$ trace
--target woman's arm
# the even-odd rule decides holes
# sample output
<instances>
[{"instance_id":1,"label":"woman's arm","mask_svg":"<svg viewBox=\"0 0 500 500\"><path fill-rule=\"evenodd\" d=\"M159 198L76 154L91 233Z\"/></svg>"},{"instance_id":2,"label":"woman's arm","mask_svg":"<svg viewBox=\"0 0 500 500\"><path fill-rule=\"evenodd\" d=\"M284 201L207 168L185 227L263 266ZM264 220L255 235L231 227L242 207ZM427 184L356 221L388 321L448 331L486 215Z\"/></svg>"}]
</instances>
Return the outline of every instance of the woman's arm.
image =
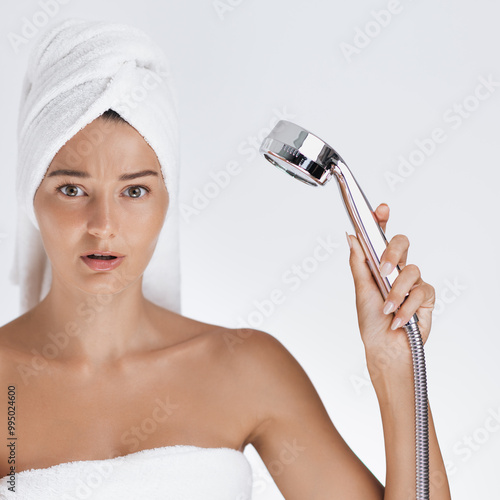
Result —
<instances>
[{"instance_id":1,"label":"woman's arm","mask_svg":"<svg viewBox=\"0 0 500 500\"><path fill-rule=\"evenodd\" d=\"M366 349L368 369L378 397L383 421L387 469L385 488L348 446L336 429L309 378L298 362L277 339L264 332L252 330L234 343L239 354L233 357L235 373L239 373L238 384L245 388L255 424L246 442L254 446L286 500L406 500L414 498L416 481L415 476L414 395L411 358L407 337L402 328L391 330L392 314L386 315L382 311L384 301L370 272L358 241L353 237L350 261L356 289L356 304L361 335ZM434 289L422 281L415 265L404 270L408 245L406 238L400 235L392 240L384 257L387 261L399 263L403 270L395 281L390 297L399 306L409 290L409 296L396 316L407 321L417 310L423 342L428 338L434 301ZM429 416L431 484L431 500L450 500L450 495L446 475L430 413ZM381 225L384 229L388 216L382 208ZM334 410L348 412L348 407Z\"/></svg>"},{"instance_id":2,"label":"woman's arm","mask_svg":"<svg viewBox=\"0 0 500 500\"><path fill-rule=\"evenodd\" d=\"M387 468L385 488L347 444L335 427L309 377L291 353L274 337L262 331L246 329L241 337L237 329L233 339L226 338L234 348L231 373L236 374L235 384L243 390L248 402L246 411L253 415L254 427L246 442L254 446L276 484L286 500L409 500L415 498L415 453L413 381L408 374L412 367L407 365L403 373L397 373L393 365L391 373L381 371L381 365L374 360L369 365L382 412ZM431 500L450 500L449 489L431 417L429 413ZM349 413L349 407L332 408L332 412ZM365 429L359 429L359 433L370 439Z\"/></svg>"},{"instance_id":3,"label":"woman's arm","mask_svg":"<svg viewBox=\"0 0 500 500\"><path fill-rule=\"evenodd\" d=\"M267 468L274 481L286 500L383 500L385 488L349 447L335 427L309 377L294 357L275 337L262 331L245 329L241 337L236 329L233 340L226 338L234 348L230 371L235 378L235 384L245 396L245 413L252 415L252 430L245 442L253 445ZM350 412L349 408L340 407L333 410L343 414ZM366 440L370 437L363 429L359 429L359 434L366 434Z\"/></svg>"},{"instance_id":4,"label":"woman's arm","mask_svg":"<svg viewBox=\"0 0 500 500\"><path fill-rule=\"evenodd\" d=\"M390 263L384 275L389 275L398 263L401 270L384 302L366 263L366 258L356 237L348 237L351 251L349 260L356 290L356 303L359 327L366 352L367 367L379 402L383 423L386 457L386 477L385 500L415 499L416 477L415 436L415 405L412 357L407 334L401 327L393 324L398 320L404 326L416 312L419 319L419 328L424 345L429 336L435 299L435 289L422 280L418 266L406 264L409 245L408 237L398 234L392 239L381 257L381 269L385 262ZM434 500L447 500L451 498L446 472L438 443L429 404L429 477L430 485L429 496ZM381 227L385 231L389 215L389 206L381 204L374 213ZM392 310L385 310L385 306L391 302L395 305Z\"/></svg>"},{"instance_id":5,"label":"woman's arm","mask_svg":"<svg viewBox=\"0 0 500 500\"><path fill-rule=\"evenodd\" d=\"M377 396L381 412L385 442L386 464L386 483L384 500L408 500L415 499L416 469L415 446L415 423L413 369L408 359L408 364L399 366L393 365L389 368L382 366L375 360L367 360L368 368ZM433 500L447 500L451 499L447 477L434 426L430 406L428 404L429 420L429 497Z\"/></svg>"}]
</instances>

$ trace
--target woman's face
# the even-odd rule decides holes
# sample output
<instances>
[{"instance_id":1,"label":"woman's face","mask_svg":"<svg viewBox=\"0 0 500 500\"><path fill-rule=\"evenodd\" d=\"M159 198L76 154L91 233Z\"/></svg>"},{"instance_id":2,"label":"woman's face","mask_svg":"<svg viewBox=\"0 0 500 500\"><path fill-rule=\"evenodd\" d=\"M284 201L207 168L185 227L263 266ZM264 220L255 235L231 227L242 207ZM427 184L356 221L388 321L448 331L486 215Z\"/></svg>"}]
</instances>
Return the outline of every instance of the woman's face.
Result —
<instances>
[{"instance_id":1,"label":"woman's face","mask_svg":"<svg viewBox=\"0 0 500 500\"><path fill-rule=\"evenodd\" d=\"M146 268L153 254L167 211L169 199L156 154L139 133L127 123L112 121L97 118L68 141L54 157L35 195L34 208L44 246L51 263L53 275L78 288L90 293L113 293L122 289L138 279ZM115 252L125 256L118 267L108 271L94 270L81 257L99 250ZM123 179L119 177L145 173L134 178Z\"/></svg>"}]
</instances>

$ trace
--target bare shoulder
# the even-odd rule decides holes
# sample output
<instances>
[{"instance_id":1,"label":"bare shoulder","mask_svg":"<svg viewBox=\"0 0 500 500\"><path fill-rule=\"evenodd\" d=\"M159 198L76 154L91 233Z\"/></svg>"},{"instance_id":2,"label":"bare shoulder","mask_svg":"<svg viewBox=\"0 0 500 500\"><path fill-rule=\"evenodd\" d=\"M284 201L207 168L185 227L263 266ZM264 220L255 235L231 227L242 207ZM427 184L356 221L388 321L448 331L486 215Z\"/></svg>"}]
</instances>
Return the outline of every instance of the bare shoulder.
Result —
<instances>
[{"instance_id":1,"label":"bare shoulder","mask_svg":"<svg viewBox=\"0 0 500 500\"><path fill-rule=\"evenodd\" d=\"M218 332L220 342L244 370L252 372L254 376L267 380L272 379L274 383L290 380L290 376L296 378L295 382L304 382L304 376L308 377L300 364L285 346L274 336L264 331L250 328L240 328L236 329L225 329Z\"/></svg>"},{"instance_id":2,"label":"bare shoulder","mask_svg":"<svg viewBox=\"0 0 500 500\"><path fill-rule=\"evenodd\" d=\"M267 428L273 422L283 422L291 418L303 416L305 426L309 417L314 417L324 423L330 422L328 414L318 394L309 377L299 362L277 338L264 331L248 328L221 329L216 334L219 351L223 351L235 382L247 398L249 410L254 416L254 425L247 439L247 443L257 444Z\"/></svg>"},{"instance_id":3,"label":"bare shoulder","mask_svg":"<svg viewBox=\"0 0 500 500\"><path fill-rule=\"evenodd\" d=\"M238 329L221 334L233 353L233 370L237 375L237 381L248 393L248 407L253 416L253 425L244 444L252 444L263 461L284 497L288 499L311 498L314 490L314 498L331 498L334 491L336 498L353 498L352 484L356 484L357 491L362 492L355 498L382 498L383 487L349 447L334 425L319 395L305 371L297 360L277 338L263 331L251 329Z\"/></svg>"},{"instance_id":4,"label":"bare shoulder","mask_svg":"<svg viewBox=\"0 0 500 500\"><path fill-rule=\"evenodd\" d=\"M239 369L242 375L248 375L253 372L256 376L262 369L274 371L277 374L282 374L289 364L293 365L295 360L291 354L283 345L280 341L270 334L263 331L250 328L228 328L220 327L213 330L209 330L207 333L211 341L219 356L227 358L233 369Z\"/></svg>"},{"instance_id":5,"label":"bare shoulder","mask_svg":"<svg viewBox=\"0 0 500 500\"><path fill-rule=\"evenodd\" d=\"M23 335L25 328L26 316L23 315L0 327L0 369L4 366L6 362L27 355L28 346L25 335Z\"/></svg>"},{"instance_id":6,"label":"bare shoulder","mask_svg":"<svg viewBox=\"0 0 500 500\"><path fill-rule=\"evenodd\" d=\"M24 318L20 317L0 327L0 391L4 395L12 388L25 387L25 368L29 369L33 354L29 350L22 335L23 329L22 325ZM7 415L7 397L0 398L0 414ZM6 428L0 431L0 435L4 435Z\"/></svg>"},{"instance_id":7,"label":"bare shoulder","mask_svg":"<svg viewBox=\"0 0 500 500\"><path fill-rule=\"evenodd\" d=\"M26 369L31 369L33 355L16 343L15 336L15 332L4 326L0 328L0 391L4 394L9 386L24 386L25 380L24 378ZM5 398L0 399L0 410L5 414L4 410Z\"/></svg>"},{"instance_id":8,"label":"bare shoulder","mask_svg":"<svg viewBox=\"0 0 500 500\"><path fill-rule=\"evenodd\" d=\"M220 333L224 345L228 352L234 355L234 357L243 368L251 371L254 377L259 377L265 380L272 379L274 383L287 380L292 376L304 377L305 373L298 361L280 341L272 335L264 331L250 328L239 328L225 331Z\"/></svg>"}]
</instances>

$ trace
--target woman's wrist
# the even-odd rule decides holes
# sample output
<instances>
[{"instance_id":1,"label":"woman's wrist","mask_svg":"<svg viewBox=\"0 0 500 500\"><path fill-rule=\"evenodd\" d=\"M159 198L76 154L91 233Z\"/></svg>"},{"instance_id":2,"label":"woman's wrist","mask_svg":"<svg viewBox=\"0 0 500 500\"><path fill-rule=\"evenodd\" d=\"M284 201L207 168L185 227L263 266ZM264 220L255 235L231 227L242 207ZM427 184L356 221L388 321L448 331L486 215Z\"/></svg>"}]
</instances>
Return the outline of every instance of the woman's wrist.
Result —
<instances>
[{"instance_id":1,"label":"woman's wrist","mask_svg":"<svg viewBox=\"0 0 500 500\"><path fill-rule=\"evenodd\" d=\"M408 346L408 350L377 351L377 353L367 352L366 355L367 368L373 385L377 394L384 395L388 395L393 392L394 387L398 387L405 386L409 384L413 385L413 366L411 352Z\"/></svg>"}]
</instances>

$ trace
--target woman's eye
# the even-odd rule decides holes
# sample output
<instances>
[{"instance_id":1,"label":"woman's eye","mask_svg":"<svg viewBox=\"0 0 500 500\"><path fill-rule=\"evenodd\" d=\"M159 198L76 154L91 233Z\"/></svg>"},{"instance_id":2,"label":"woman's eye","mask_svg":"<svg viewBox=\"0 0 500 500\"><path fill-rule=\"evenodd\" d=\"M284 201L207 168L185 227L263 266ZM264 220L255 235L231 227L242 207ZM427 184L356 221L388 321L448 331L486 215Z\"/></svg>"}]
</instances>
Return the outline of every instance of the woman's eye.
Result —
<instances>
[{"instance_id":1,"label":"woman's eye","mask_svg":"<svg viewBox=\"0 0 500 500\"><path fill-rule=\"evenodd\" d=\"M76 197L76 193L79 188L80 190L82 189L77 186L73 185L62 185L64 186L59 186L57 189L61 191L64 194L69 197ZM66 192L64 192L65 187L66 188L71 188Z\"/></svg>"},{"instance_id":2,"label":"woman's eye","mask_svg":"<svg viewBox=\"0 0 500 500\"><path fill-rule=\"evenodd\" d=\"M144 197L140 195L140 191L141 189L148 193L149 191L149 189L142 186L131 186L124 191L127 192L134 193L129 197L134 198L139 198Z\"/></svg>"}]
</instances>

